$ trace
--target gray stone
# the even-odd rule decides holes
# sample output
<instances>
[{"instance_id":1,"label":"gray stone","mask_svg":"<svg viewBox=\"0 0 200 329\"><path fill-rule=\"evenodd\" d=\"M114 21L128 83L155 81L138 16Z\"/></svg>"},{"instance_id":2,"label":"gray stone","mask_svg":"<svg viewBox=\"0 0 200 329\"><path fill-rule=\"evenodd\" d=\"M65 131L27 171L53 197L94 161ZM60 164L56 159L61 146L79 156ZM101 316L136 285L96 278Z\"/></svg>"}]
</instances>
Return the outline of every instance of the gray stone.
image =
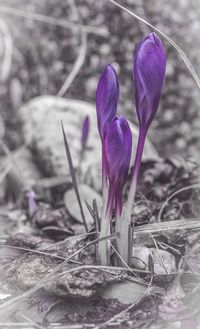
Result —
<instances>
[{"instance_id":1,"label":"gray stone","mask_svg":"<svg viewBox=\"0 0 200 329\"><path fill-rule=\"evenodd\" d=\"M85 216L86 222L90 229L94 222L94 220L89 211L86 205L85 200L91 207L94 199L96 200L98 209L101 209L102 205L102 199L101 195L96 192L95 190L88 186L82 183L79 187L79 191L82 202L82 205ZM74 219L80 223L84 223L81 214L80 209L74 189L71 189L66 192L64 196L64 200L65 206L67 210L72 217Z\"/></svg>"},{"instance_id":2,"label":"gray stone","mask_svg":"<svg viewBox=\"0 0 200 329\"><path fill-rule=\"evenodd\" d=\"M154 269L154 273L158 275L166 274L171 274L176 272L176 265L174 256L168 252L167 251L154 248L149 248L145 247L135 246L134 248L133 246L132 257L133 255L132 262L132 266L143 270L147 270L150 255L152 258Z\"/></svg>"},{"instance_id":3,"label":"gray stone","mask_svg":"<svg viewBox=\"0 0 200 329\"><path fill-rule=\"evenodd\" d=\"M137 283L126 281L123 282L113 283L108 286L100 291L99 295L105 299L115 298L122 303L128 304L130 303L134 303L142 297L145 292L146 288L142 285Z\"/></svg>"},{"instance_id":4,"label":"gray stone","mask_svg":"<svg viewBox=\"0 0 200 329\"><path fill-rule=\"evenodd\" d=\"M23 128L24 138L30 149L35 156L35 160L41 170L45 176L67 176L70 182L69 171L66 157L61 127L61 121L63 122L73 160L74 167L78 166L80 160L81 142L80 144L81 136L82 123L85 116L89 114L90 120L90 129L87 148L81 167L81 180L92 186L97 190L100 190L101 184L101 145L98 133L96 119L96 113L94 105L81 101L70 99L66 99L53 96L44 96L34 99L26 104L18 111L23 124ZM157 152L149 141L147 141L145 147L143 159L154 159L158 157ZM138 131L136 126L131 124L133 135L133 149L132 164L134 158L137 140Z\"/></svg>"}]
</instances>

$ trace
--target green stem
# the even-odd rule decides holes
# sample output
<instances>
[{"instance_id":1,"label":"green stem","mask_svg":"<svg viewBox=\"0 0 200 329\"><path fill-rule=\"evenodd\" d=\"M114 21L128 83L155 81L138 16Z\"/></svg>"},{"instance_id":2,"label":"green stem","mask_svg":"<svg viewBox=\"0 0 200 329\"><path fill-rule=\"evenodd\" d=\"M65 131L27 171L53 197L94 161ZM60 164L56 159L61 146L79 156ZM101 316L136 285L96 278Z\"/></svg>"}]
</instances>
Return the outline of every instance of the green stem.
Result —
<instances>
[{"instance_id":1,"label":"green stem","mask_svg":"<svg viewBox=\"0 0 200 329\"><path fill-rule=\"evenodd\" d=\"M98 254L100 265L104 266L108 266L109 264L109 253L110 255L109 249L110 249L107 241L105 240L101 241L100 240L98 247ZM110 233L110 222L109 218L105 218L101 220L101 225L100 238L102 238L108 236Z\"/></svg>"},{"instance_id":2,"label":"green stem","mask_svg":"<svg viewBox=\"0 0 200 329\"><path fill-rule=\"evenodd\" d=\"M142 157L144 146L146 135L146 129L142 128L140 128L139 134L137 147L135 161L132 174L132 178L130 188L127 202L126 206L127 214L128 218L131 219L132 210L134 203L138 178L140 168Z\"/></svg>"},{"instance_id":3,"label":"green stem","mask_svg":"<svg viewBox=\"0 0 200 329\"><path fill-rule=\"evenodd\" d=\"M103 200L104 204L107 199L108 194L107 173L106 157L105 148L105 144L103 140L102 143L102 188Z\"/></svg>"},{"instance_id":4,"label":"green stem","mask_svg":"<svg viewBox=\"0 0 200 329\"><path fill-rule=\"evenodd\" d=\"M114 197L114 192L116 191L112 188L110 188L108 195L107 193L107 198L106 202L104 201L103 209L102 213L101 224L100 238L102 238L108 236L110 233L110 220L112 213L112 209ZM109 265L110 253L110 247L107 240L104 240L99 242L98 251L98 255L100 264L104 266L105 266Z\"/></svg>"},{"instance_id":5,"label":"green stem","mask_svg":"<svg viewBox=\"0 0 200 329\"><path fill-rule=\"evenodd\" d=\"M119 253L122 259L119 259L120 266L125 267L127 263L129 266L129 231L130 221L123 209L121 216L116 216L116 221L115 232L119 232L119 237L116 241ZM122 260L123 258L123 262Z\"/></svg>"}]
</instances>

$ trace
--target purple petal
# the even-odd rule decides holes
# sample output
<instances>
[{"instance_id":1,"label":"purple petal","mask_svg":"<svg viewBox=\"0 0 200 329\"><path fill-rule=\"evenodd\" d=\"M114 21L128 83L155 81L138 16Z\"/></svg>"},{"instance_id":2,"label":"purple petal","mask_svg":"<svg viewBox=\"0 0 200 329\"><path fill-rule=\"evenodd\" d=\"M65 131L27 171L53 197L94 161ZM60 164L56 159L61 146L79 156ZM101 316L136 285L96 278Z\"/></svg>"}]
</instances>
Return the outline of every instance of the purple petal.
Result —
<instances>
[{"instance_id":1,"label":"purple petal","mask_svg":"<svg viewBox=\"0 0 200 329\"><path fill-rule=\"evenodd\" d=\"M161 41L155 33L151 33L143 39L138 45L135 52L134 67L135 89L135 94L136 108L139 122L141 126L148 128L158 108L160 98L165 76L166 64L166 55L164 47Z\"/></svg>"},{"instance_id":2,"label":"purple petal","mask_svg":"<svg viewBox=\"0 0 200 329\"><path fill-rule=\"evenodd\" d=\"M116 113L117 105L119 97L119 84L118 82L116 73L114 68L109 64L105 67L105 68L100 77L96 93L96 102L97 118L97 122L100 135L102 140L106 137L105 136L108 126L114 117Z\"/></svg>"},{"instance_id":3,"label":"purple petal","mask_svg":"<svg viewBox=\"0 0 200 329\"><path fill-rule=\"evenodd\" d=\"M84 148L87 142L89 131L89 124L90 126L89 120L89 116L86 116L83 122L82 129L82 138L81 140L82 144L82 148Z\"/></svg>"},{"instance_id":4,"label":"purple petal","mask_svg":"<svg viewBox=\"0 0 200 329\"><path fill-rule=\"evenodd\" d=\"M106 211L106 218L110 218L112 215L112 211L115 198L116 190L116 186L111 184L110 183L108 194L107 208Z\"/></svg>"},{"instance_id":5,"label":"purple petal","mask_svg":"<svg viewBox=\"0 0 200 329\"><path fill-rule=\"evenodd\" d=\"M115 190L115 194L118 192L120 196L127 178L130 162L131 157L132 141L132 136L130 128L128 123L126 119L122 116L118 117L116 116L111 123L108 129L105 140L105 148L107 164L107 168L108 176L110 183L110 194L113 189Z\"/></svg>"},{"instance_id":6,"label":"purple petal","mask_svg":"<svg viewBox=\"0 0 200 329\"><path fill-rule=\"evenodd\" d=\"M30 217L32 217L34 213L35 213L38 208L36 201L36 196L34 191L33 190L29 190L31 191L27 192L28 202L28 209Z\"/></svg>"},{"instance_id":7,"label":"purple petal","mask_svg":"<svg viewBox=\"0 0 200 329\"><path fill-rule=\"evenodd\" d=\"M122 193L123 189L122 188L118 188L115 194L115 199L116 215L119 217L121 215L122 211Z\"/></svg>"}]
</instances>

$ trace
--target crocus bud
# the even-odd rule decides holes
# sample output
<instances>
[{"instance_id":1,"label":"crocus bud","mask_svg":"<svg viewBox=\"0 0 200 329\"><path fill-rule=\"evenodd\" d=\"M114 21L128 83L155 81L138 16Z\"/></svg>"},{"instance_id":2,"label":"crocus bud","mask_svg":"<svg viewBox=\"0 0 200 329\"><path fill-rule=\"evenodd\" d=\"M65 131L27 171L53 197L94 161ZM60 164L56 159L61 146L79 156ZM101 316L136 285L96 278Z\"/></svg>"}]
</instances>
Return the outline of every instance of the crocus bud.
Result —
<instances>
[{"instance_id":1,"label":"crocus bud","mask_svg":"<svg viewBox=\"0 0 200 329\"><path fill-rule=\"evenodd\" d=\"M145 37L138 45L135 52L134 67L135 91L135 95L136 109L139 122L140 126L147 130L158 108L159 103L164 80L165 76L166 64L166 55L164 47L159 37L155 33L151 33Z\"/></svg>"},{"instance_id":2,"label":"crocus bud","mask_svg":"<svg viewBox=\"0 0 200 329\"><path fill-rule=\"evenodd\" d=\"M82 145L82 149L84 149L86 145L88 137L89 131L89 116L86 116L83 122L82 129L82 136L81 141Z\"/></svg>"},{"instance_id":3,"label":"crocus bud","mask_svg":"<svg viewBox=\"0 0 200 329\"><path fill-rule=\"evenodd\" d=\"M98 128L102 141L105 137L105 136L108 126L114 117L116 113L117 105L119 97L119 84L117 78L117 76L115 70L112 66L113 65L108 64L105 68L100 77L96 93L96 100L97 120Z\"/></svg>"},{"instance_id":4,"label":"crocus bud","mask_svg":"<svg viewBox=\"0 0 200 329\"><path fill-rule=\"evenodd\" d=\"M139 134L137 147L135 161L132 174L132 178L126 208L128 218L131 218L132 209L134 202L138 177L142 158L143 150L148 129L154 117L159 105L160 98L165 76L166 64L166 55L164 47L158 36L154 33L151 33L145 37L138 45L135 52L134 68L135 88L135 98L136 108L139 124Z\"/></svg>"},{"instance_id":5,"label":"crocus bud","mask_svg":"<svg viewBox=\"0 0 200 329\"><path fill-rule=\"evenodd\" d=\"M102 187L103 197L104 201L107 197L106 195L107 193L107 172L105 154L105 138L108 127L112 120L115 116L117 108L117 105L119 97L119 85L116 73L113 67L109 63L105 68L100 77L96 93L96 100L97 122L98 128L102 143Z\"/></svg>"},{"instance_id":6,"label":"crocus bud","mask_svg":"<svg viewBox=\"0 0 200 329\"><path fill-rule=\"evenodd\" d=\"M130 128L128 123L126 119L122 116L116 116L111 123L108 128L105 140L105 149L107 165L107 169L109 181L109 194L107 210L110 215L114 199L117 195L118 204L116 205L121 213L122 203L121 196L123 188L127 178L130 162L131 157L132 141L132 136Z\"/></svg>"},{"instance_id":7,"label":"crocus bud","mask_svg":"<svg viewBox=\"0 0 200 329\"><path fill-rule=\"evenodd\" d=\"M34 213L35 213L38 208L36 201L36 196L34 191L33 190L29 190L31 191L27 192L28 202L28 208L29 216L32 217Z\"/></svg>"}]
</instances>

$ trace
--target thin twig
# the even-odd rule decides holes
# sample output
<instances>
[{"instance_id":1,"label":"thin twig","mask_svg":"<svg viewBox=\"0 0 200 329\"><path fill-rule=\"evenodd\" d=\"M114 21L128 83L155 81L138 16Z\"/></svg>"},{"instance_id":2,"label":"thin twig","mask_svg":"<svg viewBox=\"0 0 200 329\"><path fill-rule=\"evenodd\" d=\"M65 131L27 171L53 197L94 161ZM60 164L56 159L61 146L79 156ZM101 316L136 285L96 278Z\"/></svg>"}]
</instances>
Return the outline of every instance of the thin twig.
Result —
<instances>
[{"instance_id":1,"label":"thin twig","mask_svg":"<svg viewBox=\"0 0 200 329\"><path fill-rule=\"evenodd\" d=\"M11 151L10 150L4 141L0 138L0 145L2 148L7 157L8 160L12 165L10 169L13 167L14 170L23 182L23 175L21 169L18 164L16 160L15 159L15 153L14 153ZM23 145L18 151L20 152L20 154L24 152L25 148Z\"/></svg>"},{"instance_id":2,"label":"thin twig","mask_svg":"<svg viewBox=\"0 0 200 329\"><path fill-rule=\"evenodd\" d=\"M90 269L98 270L104 272L108 274L111 274L117 277L119 275L110 271L112 270L115 271L122 271L129 272L130 270L129 268L119 267L104 266L96 265L81 265L62 272L57 274L46 281L45 284L60 277L61 277L66 274L71 273L75 271L85 270ZM149 286L149 282L147 282L139 277L140 276L136 276L137 278L136 280L135 277L131 279L131 282L137 283L143 286ZM149 273L151 272L142 270L136 269L131 269L132 273L136 272L144 274L151 274Z\"/></svg>"},{"instance_id":3,"label":"thin twig","mask_svg":"<svg viewBox=\"0 0 200 329\"><path fill-rule=\"evenodd\" d=\"M129 266L124 260L116 249L113 245L113 244L109 242L110 245L114 251L120 259L122 262L126 267L128 271L129 271L135 276L140 279L141 279ZM146 282L145 279L144 282ZM148 286L148 283L147 284Z\"/></svg>"},{"instance_id":4,"label":"thin twig","mask_svg":"<svg viewBox=\"0 0 200 329\"><path fill-rule=\"evenodd\" d=\"M169 274L164 264L164 263L163 259L160 253L160 251L158 247L157 243L153 236L151 234L151 237L153 241L155 246L158 253L158 256L160 260L161 264L162 265L164 269L166 274L168 275Z\"/></svg>"},{"instance_id":5,"label":"thin twig","mask_svg":"<svg viewBox=\"0 0 200 329\"><path fill-rule=\"evenodd\" d=\"M42 255L58 259L63 261L66 260L66 257L59 256L55 255L42 251L32 249L21 247L15 246L4 244L0 244L0 248L4 248L4 247L6 248L18 250L28 252Z\"/></svg>"},{"instance_id":6,"label":"thin twig","mask_svg":"<svg viewBox=\"0 0 200 329\"><path fill-rule=\"evenodd\" d=\"M32 324L34 328L39 329L44 329L44 328L43 326L36 323L32 320L26 315L25 316L22 312L18 312L16 313L29 323L29 327L31 323L31 326Z\"/></svg>"},{"instance_id":7,"label":"thin twig","mask_svg":"<svg viewBox=\"0 0 200 329\"><path fill-rule=\"evenodd\" d=\"M79 51L78 49L78 54L75 62L74 63L73 67L69 75L68 75L66 80L60 89L57 94L57 96L63 97L69 88L80 71L85 61L87 50L87 33L80 29L81 37L81 43ZM70 3L72 8L76 15L76 17L79 21L80 24L83 24L79 11L76 5L74 0L71 0Z\"/></svg>"},{"instance_id":8,"label":"thin twig","mask_svg":"<svg viewBox=\"0 0 200 329\"><path fill-rule=\"evenodd\" d=\"M48 274L36 285L27 291L23 292L23 293L16 296L5 302L1 305L0 306L0 314L2 314L7 309L11 310L15 305L17 303L23 300L24 299L29 297L44 286L48 280L53 279L55 278L55 274L64 266L74 257L87 248L93 244L99 243L99 241L116 239L118 235L115 233L111 235L100 239L99 238L92 241L87 244L75 252L70 256L63 262L57 266ZM78 268L76 267L75 266L74 270Z\"/></svg>"},{"instance_id":9,"label":"thin twig","mask_svg":"<svg viewBox=\"0 0 200 329\"><path fill-rule=\"evenodd\" d=\"M12 60L13 48L13 41L10 32L6 23L4 20L0 19L0 31L2 32L4 40L4 58L3 58L1 74L0 79L4 82L8 77L10 73Z\"/></svg>"},{"instance_id":10,"label":"thin twig","mask_svg":"<svg viewBox=\"0 0 200 329\"><path fill-rule=\"evenodd\" d=\"M68 75L66 80L60 89L57 94L57 96L63 97L71 85L75 78L78 74L85 61L87 49L87 34L84 32L82 32L81 35L81 46L78 52L78 54L77 58L69 75Z\"/></svg>"},{"instance_id":11,"label":"thin twig","mask_svg":"<svg viewBox=\"0 0 200 329\"><path fill-rule=\"evenodd\" d=\"M169 37L163 32L147 21L132 11L123 6L114 0L107 0L116 6L120 8L132 16L150 27L157 32L164 38L174 47L181 57L186 66L191 74L197 85L200 90L200 79L195 69L187 56L179 46Z\"/></svg>"},{"instance_id":12,"label":"thin twig","mask_svg":"<svg viewBox=\"0 0 200 329\"><path fill-rule=\"evenodd\" d=\"M179 219L172 221L168 221L156 223L152 223L139 226L135 227L134 230L134 235L148 233L157 233L162 231L179 230L196 230L200 229L200 218L196 218L194 219Z\"/></svg>"},{"instance_id":13,"label":"thin twig","mask_svg":"<svg viewBox=\"0 0 200 329\"><path fill-rule=\"evenodd\" d=\"M65 28L77 31L81 30L80 29L84 32L98 35L102 37L107 38L109 34L108 30L104 27L88 26L72 22L68 22L66 19L62 19L44 15L38 13L30 12L23 10L7 6L0 6L0 13L22 17L26 19L30 19L38 21L42 23L44 23L55 26L59 26Z\"/></svg>"},{"instance_id":14,"label":"thin twig","mask_svg":"<svg viewBox=\"0 0 200 329\"><path fill-rule=\"evenodd\" d=\"M14 165L10 162L5 168L4 167L0 174L0 184L1 184L9 173L13 166Z\"/></svg>"},{"instance_id":15,"label":"thin twig","mask_svg":"<svg viewBox=\"0 0 200 329\"><path fill-rule=\"evenodd\" d=\"M188 186L186 186L176 191L172 194L167 199L163 204L161 207L157 218L158 222L162 221L161 220L161 217L165 208L171 199L175 197L178 194L184 191L190 190L191 189L200 188L200 183L196 183Z\"/></svg>"},{"instance_id":16,"label":"thin twig","mask_svg":"<svg viewBox=\"0 0 200 329\"><path fill-rule=\"evenodd\" d=\"M16 164L17 157L18 159L25 150L27 146L23 146L15 152L11 152L2 140L3 139L0 139L0 143L3 148L3 149L7 156L2 162L5 163L5 166L0 174L0 183L4 182L3 181L11 170L12 170L13 166L16 170L17 165ZM19 174L19 170L17 173Z\"/></svg>"},{"instance_id":17,"label":"thin twig","mask_svg":"<svg viewBox=\"0 0 200 329\"><path fill-rule=\"evenodd\" d=\"M31 329L30 327L30 323L28 322L29 323L21 322L0 322L0 328L4 328L4 329L8 327L14 328L14 329L19 327L19 329L23 329L21 328L27 329Z\"/></svg>"},{"instance_id":18,"label":"thin twig","mask_svg":"<svg viewBox=\"0 0 200 329\"><path fill-rule=\"evenodd\" d=\"M88 237L89 236L98 234L97 233L95 230L94 232L90 232L82 235L80 235L69 237L62 241L60 241L56 243L54 243L54 244L47 247L43 248L43 250L46 250L54 248L58 246L60 246L67 243L68 241L73 240L81 240Z\"/></svg>"}]
</instances>

